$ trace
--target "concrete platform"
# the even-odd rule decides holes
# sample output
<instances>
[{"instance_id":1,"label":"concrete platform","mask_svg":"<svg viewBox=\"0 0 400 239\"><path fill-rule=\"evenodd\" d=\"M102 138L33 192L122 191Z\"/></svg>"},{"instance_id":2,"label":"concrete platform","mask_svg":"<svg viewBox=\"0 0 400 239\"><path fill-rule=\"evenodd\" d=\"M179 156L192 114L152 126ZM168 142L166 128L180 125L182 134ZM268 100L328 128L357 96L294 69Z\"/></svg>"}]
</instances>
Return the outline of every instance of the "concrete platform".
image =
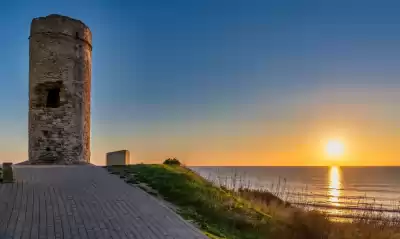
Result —
<instances>
[{"instance_id":1,"label":"concrete platform","mask_svg":"<svg viewBox=\"0 0 400 239\"><path fill-rule=\"evenodd\" d=\"M91 239L114 238L140 238L157 239L166 238L185 239L198 238L204 239L208 238L192 225L184 220L161 202L140 189L127 184L117 176L108 174L105 169L90 165L71 166L21 165L15 165L15 172L16 184L0 184L0 239L17 238L38 238L42 239L61 238L87 238Z\"/></svg>"}]
</instances>

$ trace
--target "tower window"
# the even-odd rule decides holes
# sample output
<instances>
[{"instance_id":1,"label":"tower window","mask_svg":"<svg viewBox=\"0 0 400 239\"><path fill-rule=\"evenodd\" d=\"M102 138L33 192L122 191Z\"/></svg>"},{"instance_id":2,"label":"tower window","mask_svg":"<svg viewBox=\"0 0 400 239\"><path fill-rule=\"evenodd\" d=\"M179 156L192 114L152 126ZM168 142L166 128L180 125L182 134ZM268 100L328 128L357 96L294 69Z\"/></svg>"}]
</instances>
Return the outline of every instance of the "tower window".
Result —
<instances>
[{"instance_id":1,"label":"tower window","mask_svg":"<svg viewBox=\"0 0 400 239\"><path fill-rule=\"evenodd\" d=\"M60 88L53 88L49 90L48 91L46 105L46 107L51 108L56 108L60 106Z\"/></svg>"}]
</instances>

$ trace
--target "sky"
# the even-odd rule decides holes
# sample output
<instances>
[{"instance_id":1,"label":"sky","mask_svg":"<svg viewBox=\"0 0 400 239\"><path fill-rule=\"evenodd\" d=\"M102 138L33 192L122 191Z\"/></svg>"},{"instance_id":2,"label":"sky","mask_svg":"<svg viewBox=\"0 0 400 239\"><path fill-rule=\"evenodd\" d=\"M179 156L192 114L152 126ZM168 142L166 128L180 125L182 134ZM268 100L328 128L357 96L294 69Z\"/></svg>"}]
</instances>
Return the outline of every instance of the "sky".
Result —
<instances>
[{"instance_id":1,"label":"sky","mask_svg":"<svg viewBox=\"0 0 400 239\"><path fill-rule=\"evenodd\" d=\"M90 27L93 37L91 163L104 165L106 152L122 149L130 149L132 163L157 163L168 157L176 157L187 165L263 165L267 166L350 165L400 165L400 14L400 1L318 1L296 0L265 1L209 0L156 1L152 0L42 1L0 1L0 26L2 30L0 68L1 85L0 90L0 161L20 162L28 158L28 85L29 31L32 18L54 14L66 15L81 20ZM334 160L325 155L324 147L330 139L338 139L345 145L345 154Z\"/></svg>"}]
</instances>

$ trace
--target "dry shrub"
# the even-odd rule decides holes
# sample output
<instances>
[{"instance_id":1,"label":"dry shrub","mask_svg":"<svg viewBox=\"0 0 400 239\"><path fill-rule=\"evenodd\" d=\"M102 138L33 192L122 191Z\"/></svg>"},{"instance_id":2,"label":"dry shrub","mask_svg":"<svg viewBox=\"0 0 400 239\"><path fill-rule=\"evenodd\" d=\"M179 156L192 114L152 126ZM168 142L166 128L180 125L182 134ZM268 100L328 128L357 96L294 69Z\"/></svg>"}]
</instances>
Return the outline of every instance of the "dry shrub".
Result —
<instances>
[{"instance_id":1,"label":"dry shrub","mask_svg":"<svg viewBox=\"0 0 400 239\"><path fill-rule=\"evenodd\" d=\"M383 213L377 212L380 206L373 203L367 203L362 199L357 206L358 210L354 210L347 221L334 220L327 214L320 211L310 210L313 201L301 195L306 193L299 194L298 203L302 207L295 207L284 201L285 195L292 194L286 184L286 180L279 179L277 184L272 185L273 191L269 191L265 189L254 189L253 185L249 182L244 183L244 179L235 172L233 178L227 178L217 177L217 180L212 180L225 191L230 190L238 196L251 202L252 207L269 215L279 226L273 230L275 234L274 238L287 239L400 239L400 216L390 218Z\"/></svg>"}]
</instances>

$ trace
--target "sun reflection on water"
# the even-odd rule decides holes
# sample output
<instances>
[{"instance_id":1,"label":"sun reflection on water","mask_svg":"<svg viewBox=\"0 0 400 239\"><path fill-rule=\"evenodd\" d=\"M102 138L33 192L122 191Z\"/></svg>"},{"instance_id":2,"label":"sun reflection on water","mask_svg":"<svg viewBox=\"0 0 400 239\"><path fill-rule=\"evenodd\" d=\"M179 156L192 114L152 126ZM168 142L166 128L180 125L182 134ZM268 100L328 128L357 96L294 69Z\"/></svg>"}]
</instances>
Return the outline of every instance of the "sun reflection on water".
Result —
<instances>
[{"instance_id":1,"label":"sun reflection on water","mask_svg":"<svg viewBox=\"0 0 400 239\"><path fill-rule=\"evenodd\" d=\"M329 193L328 191L329 198L329 202L334 206L340 206L339 199L339 198L341 195L342 184L341 183L341 173L340 168L336 166L332 166L330 169L329 178Z\"/></svg>"}]
</instances>

